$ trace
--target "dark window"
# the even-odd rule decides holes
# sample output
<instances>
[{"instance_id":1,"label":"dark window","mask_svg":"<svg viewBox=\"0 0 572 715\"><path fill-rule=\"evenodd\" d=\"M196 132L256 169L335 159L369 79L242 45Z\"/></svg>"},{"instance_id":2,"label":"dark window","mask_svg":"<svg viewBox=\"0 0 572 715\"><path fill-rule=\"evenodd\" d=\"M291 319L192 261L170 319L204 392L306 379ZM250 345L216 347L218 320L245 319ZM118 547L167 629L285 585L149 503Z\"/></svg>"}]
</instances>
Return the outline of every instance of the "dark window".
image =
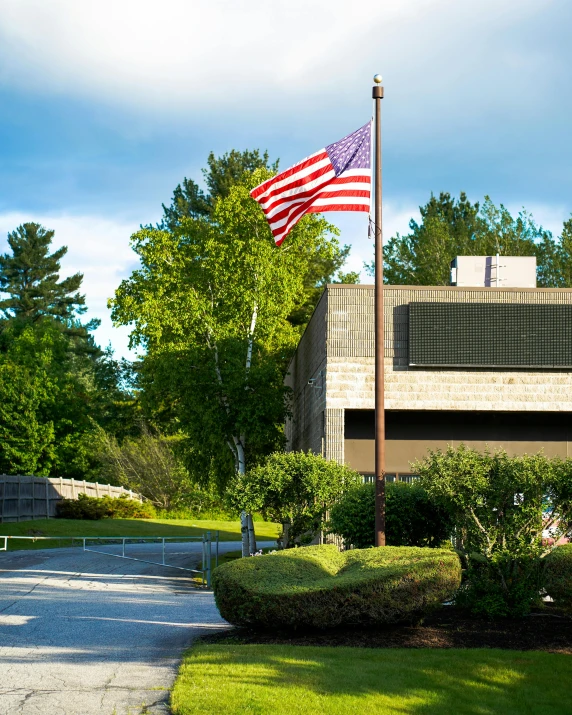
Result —
<instances>
[{"instance_id":1,"label":"dark window","mask_svg":"<svg viewBox=\"0 0 572 715\"><path fill-rule=\"evenodd\" d=\"M390 440L448 440L463 441L572 441L572 414L563 412L483 412L403 410L399 411L387 410L385 414L386 420L386 438ZM345 439L375 439L375 418L373 410L345 410Z\"/></svg>"}]
</instances>

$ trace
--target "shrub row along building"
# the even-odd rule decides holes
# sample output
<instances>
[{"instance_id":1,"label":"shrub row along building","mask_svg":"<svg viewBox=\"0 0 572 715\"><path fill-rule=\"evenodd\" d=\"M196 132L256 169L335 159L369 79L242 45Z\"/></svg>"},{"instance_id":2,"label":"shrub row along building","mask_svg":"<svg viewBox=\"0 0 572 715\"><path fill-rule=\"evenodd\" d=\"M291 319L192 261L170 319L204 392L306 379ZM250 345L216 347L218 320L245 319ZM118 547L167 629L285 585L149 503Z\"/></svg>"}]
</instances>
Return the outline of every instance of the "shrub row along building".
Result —
<instances>
[{"instance_id":1,"label":"shrub row along building","mask_svg":"<svg viewBox=\"0 0 572 715\"><path fill-rule=\"evenodd\" d=\"M572 457L572 290L523 287L535 284L533 258L459 257L452 262L452 285L436 287L410 286L385 286L385 357L386 465L388 480L412 478L411 462L426 455L428 450L463 444L481 450L502 447L513 455L543 451L548 456ZM374 286L333 284L326 288L293 357L286 380L293 392L292 417L285 427L290 450L310 450L349 465L367 476L374 472Z\"/></svg>"}]
</instances>

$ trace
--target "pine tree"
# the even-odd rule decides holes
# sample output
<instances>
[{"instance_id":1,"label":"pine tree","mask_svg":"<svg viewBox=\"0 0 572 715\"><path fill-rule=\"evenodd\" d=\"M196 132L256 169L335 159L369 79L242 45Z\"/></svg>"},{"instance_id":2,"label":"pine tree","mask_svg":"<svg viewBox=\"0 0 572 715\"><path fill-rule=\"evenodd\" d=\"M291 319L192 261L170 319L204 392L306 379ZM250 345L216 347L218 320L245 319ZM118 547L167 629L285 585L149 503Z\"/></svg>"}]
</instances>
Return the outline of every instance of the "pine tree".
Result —
<instances>
[{"instance_id":1,"label":"pine tree","mask_svg":"<svg viewBox=\"0 0 572 715\"><path fill-rule=\"evenodd\" d=\"M221 157L216 157L211 151L207 160L208 168L202 170L203 178L208 190L206 194L194 180L186 178L175 188L170 208L163 205L164 217L158 228L173 231L180 227L183 219L188 218L210 217L217 199L227 197L232 186L240 182L245 174L263 168L276 172L278 165L278 160L270 166L268 152L260 153L259 149L242 151L232 150Z\"/></svg>"},{"instance_id":2,"label":"pine tree","mask_svg":"<svg viewBox=\"0 0 572 715\"><path fill-rule=\"evenodd\" d=\"M24 223L8 235L8 243L13 252L0 255L0 293L8 294L7 298L0 300L0 310L5 320L17 319L22 322L35 322L44 317L51 317L73 329L76 334L78 329L76 316L86 312L85 297L78 292L84 276L79 272L59 282L60 262L67 252L67 247L63 246L51 254L50 247L54 234L54 230L48 230L36 223Z\"/></svg>"}]
</instances>

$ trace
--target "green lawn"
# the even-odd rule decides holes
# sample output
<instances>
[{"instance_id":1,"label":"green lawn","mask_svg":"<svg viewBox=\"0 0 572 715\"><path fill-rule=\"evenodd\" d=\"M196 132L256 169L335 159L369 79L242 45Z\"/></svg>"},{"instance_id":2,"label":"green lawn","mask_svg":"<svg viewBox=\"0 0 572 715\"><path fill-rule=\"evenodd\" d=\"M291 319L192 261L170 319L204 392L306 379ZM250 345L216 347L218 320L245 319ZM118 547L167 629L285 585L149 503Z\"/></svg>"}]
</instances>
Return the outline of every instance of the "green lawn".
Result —
<instances>
[{"instance_id":1,"label":"green lawn","mask_svg":"<svg viewBox=\"0 0 572 715\"><path fill-rule=\"evenodd\" d=\"M389 715L547 715L571 713L570 685L572 681L572 657L566 655L486 649L381 649L264 645L198 645L187 652L172 694L173 715L203 714L216 715L250 714L256 715L343 715L358 713Z\"/></svg>"},{"instance_id":2,"label":"green lawn","mask_svg":"<svg viewBox=\"0 0 572 715\"><path fill-rule=\"evenodd\" d=\"M139 519L106 519L97 521L58 519L44 519L10 523L0 523L0 535L47 536L61 537L61 541L29 541L9 540L9 550L38 549L71 545L70 536L200 536L207 531L211 531L213 540L217 530L221 541L232 541L241 539L240 525L237 521ZM275 540L278 536L280 526L272 523L257 521L254 524L257 540ZM0 548L4 542L0 540Z\"/></svg>"}]
</instances>

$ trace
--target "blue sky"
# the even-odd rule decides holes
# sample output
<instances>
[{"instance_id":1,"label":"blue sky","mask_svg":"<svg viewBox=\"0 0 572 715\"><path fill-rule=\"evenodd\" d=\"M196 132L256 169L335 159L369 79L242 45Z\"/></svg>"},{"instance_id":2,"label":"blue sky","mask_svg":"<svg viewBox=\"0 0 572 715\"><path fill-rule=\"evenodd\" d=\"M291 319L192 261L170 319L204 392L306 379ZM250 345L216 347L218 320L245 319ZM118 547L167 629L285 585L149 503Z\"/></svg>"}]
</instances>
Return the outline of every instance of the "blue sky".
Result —
<instances>
[{"instance_id":1,"label":"blue sky","mask_svg":"<svg viewBox=\"0 0 572 715\"><path fill-rule=\"evenodd\" d=\"M376 71L384 75L384 235L406 231L409 219L432 192L465 190L474 201L487 194L516 212L523 205L547 228L558 234L563 220L572 213L572 91L570 82L572 5L568 0L327 0L274 0L164 0L160 3L143 0L2 0L0 7L0 250L5 250L5 233L27 219L57 230L55 244L70 247L63 268L66 273L82 270L90 314L104 321L96 336L101 344L111 341L119 354L126 354L128 330L112 328L105 303L136 264L127 241L139 224L157 221L174 188L186 176L197 178L211 148L217 155L234 148L267 148L284 168L362 125L371 114L371 77ZM363 215L328 214L342 228L342 240L354 246L348 268L359 269L372 252Z\"/></svg>"}]
</instances>

